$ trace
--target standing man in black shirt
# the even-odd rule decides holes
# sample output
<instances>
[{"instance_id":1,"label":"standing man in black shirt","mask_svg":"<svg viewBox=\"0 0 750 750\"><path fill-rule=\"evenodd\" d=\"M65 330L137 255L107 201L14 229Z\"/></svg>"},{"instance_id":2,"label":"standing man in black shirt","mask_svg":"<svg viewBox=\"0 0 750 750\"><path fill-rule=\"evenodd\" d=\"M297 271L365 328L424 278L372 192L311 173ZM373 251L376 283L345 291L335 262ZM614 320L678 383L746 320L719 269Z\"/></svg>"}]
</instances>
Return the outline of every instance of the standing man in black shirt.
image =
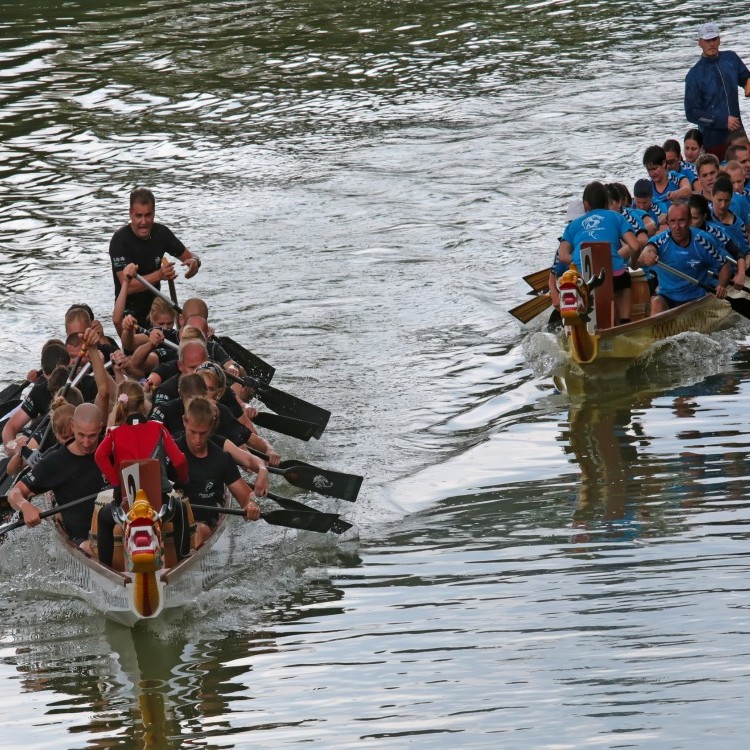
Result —
<instances>
[{"instance_id":1,"label":"standing man in black shirt","mask_svg":"<svg viewBox=\"0 0 750 750\"><path fill-rule=\"evenodd\" d=\"M116 231L111 240L109 248L116 298L120 291L125 267L130 263L135 263L141 276L158 289L162 280L170 280L177 277L173 262L162 265L162 258L166 252L177 258L188 268L184 278L190 278L198 272L201 262L197 255L190 252L167 226L155 222L155 198L152 192L145 188L135 188L130 195L130 222ZM149 310L154 297L153 293L145 289L139 281L134 280L130 282L125 312L137 318L139 325L147 327Z\"/></svg>"}]
</instances>

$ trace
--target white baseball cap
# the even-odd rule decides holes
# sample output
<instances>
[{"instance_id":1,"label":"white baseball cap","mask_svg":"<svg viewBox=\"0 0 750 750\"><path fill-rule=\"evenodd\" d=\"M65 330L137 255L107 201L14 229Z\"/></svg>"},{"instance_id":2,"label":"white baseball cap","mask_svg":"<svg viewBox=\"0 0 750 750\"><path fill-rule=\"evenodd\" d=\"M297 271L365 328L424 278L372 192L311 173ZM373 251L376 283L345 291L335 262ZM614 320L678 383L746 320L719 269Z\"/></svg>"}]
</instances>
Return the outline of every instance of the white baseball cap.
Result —
<instances>
[{"instance_id":1,"label":"white baseball cap","mask_svg":"<svg viewBox=\"0 0 750 750\"><path fill-rule=\"evenodd\" d=\"M720 32L719 28L717 24L712 22L703 24L700 28L699 37L700 40L711 40L716 38L720 36Z\"/></svg>"}]
</instances>

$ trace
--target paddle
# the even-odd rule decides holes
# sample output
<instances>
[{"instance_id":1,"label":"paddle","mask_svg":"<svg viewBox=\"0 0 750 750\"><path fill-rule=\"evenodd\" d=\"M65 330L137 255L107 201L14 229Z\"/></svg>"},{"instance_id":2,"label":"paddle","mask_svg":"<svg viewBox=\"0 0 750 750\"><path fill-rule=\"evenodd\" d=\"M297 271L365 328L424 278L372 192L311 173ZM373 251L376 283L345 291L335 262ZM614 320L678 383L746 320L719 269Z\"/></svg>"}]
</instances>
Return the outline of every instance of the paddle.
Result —
<instances>
[{"instance_id":1,"label":"paddle","mask_svg":"<svg viewBox=\"0 0 750 750\"><path fill-rule=\"evenodd\" d=\"M283 497L269 491L266 496L285 509L304 512L319 513L323 513L321 511L289 498ZM339 517L339 521L331 527L331 531L339 535L352 527L352 524ZM254 488L255 485L249 485Z\"/></svg>"},{"instance_id":2,"label":"paddle","mask_svg":"<svg viewBox=\"0 0 750 750\"><path fill-rule=\"evenodd\" d=\"M31 382L25 379L23 382L19 384L13 383L5 387L0 393L0 409L5 408L6 403L19 401L23 391ZM0 412L0 415L8 412Z\"/></svg>"},{"instance_id":3,"label":"paddle","mask_svg":"<svg viewBox=\"0 0 750 750\"><path fill-rule=\"evenodd\" d=\"M262 427L306 441L320 433L320 428L318 424L304 420L272 413L260 412L252 421L258 426ZM245 384L242 378L233 375L222 368L225 377L236 382ZM179 346L170 341L165 339L163 345L173 349L179 349ZM138 327L138 332L146 330Z\"/></svg>"},{"instance_id":4,"label":"paddle","mask_svg":"<svg viewBox=\"0 0 750 750\"><path fill-rule=\"evenodd\" d=\"M241 347L236 342L232 342L237 350L234 353L225 346L223 340L232 341L226 337L218 337L218 339L227 352L238 364L242 365L248 373L256 374L266 381L270 381L273 376L275 369L255 355ZM177 313L181 315L182 311L181 307L141 276L142 275L136 274L136 279L147 289L170 305ZM239 352L240 348L244 353L244 355ZM240 357L236 357L235 354L240 354Z\"/></svg>"},{"instance_id":5,"label":"paddle","mask_svg":"<svg viewBox=\"0 0 750 750\"><path fill-rule=\"evenodd\" d=\"M550 268L546 268L522 277L524 281L526 281L533 290L528 294L533 294L547 289L549 281Z\"/></svg>"},{"instance_id":6,"label":"paddle","mask_svg":"<svg viewBox=\"0 0 750 750\"><path fill-rule=\"evenodd\" d=\"M258 412L252 421L255 425L305 441L309 441L314 435L319 427L316 424L302 420L277 414L270 412Z\"/></svg>"},{"instance_id":7,"label":"paddle","mask_svg":"<svg viewBox=\"0 0 750 750\"><path fill-rule=\"evenodd\" d=\"M290 484L305 489L313 491L319 494L352 502L356 501L363 480L362 476L344 473L321 468L300 460L290 459L280 462L278 467L268 465L267 469L270 473L283 476ZM250 452L268 462L268 454L250 448Z\"/></svg>"},{"instance_id":8,"label":"paddle","mask_svg":"<svg viewBox=\"0 0 750 750\"><path fill-rule=\"evenodd\" d=\"M703 283L679 270L668 265L661 261L657 260L656 265L686 281L711 293L715 292L715 288ZM728 302L733 310L746 318L750 319L750 300L743 298L724 297L724 301Z\"/></svg>"},{"instance_id":9,"label":"paddle","mask_svg":"<svg viewBox=\"0 0 750 750\"><path fill-rule=\"evenodd\" d=\"M178 301L174 279L169 279L168 281L169 295L174 306L178 306ZM169 262L166 257L162 256L162 266L167 265Z\"/></svg>"},{"instance_id":10,"label":"paddle","mask_svg":"<svg viewBox=\"0 0 750 750\"><path fill-rule=\"evenodd\" d=\"M99 493L94 493L68 502L60 506L57 506L40 513L40 518L43 519L62 512L97 497ZM0 536L10 531L21 527L25 525L24 520L18 520L0 526Z\"/></svg>"},{"instance_id":11,"label":"paddle","mask_svg":"<svg viewBox=\"0 0 750 750\"><path fill-rule=\"evenodd\" d=\"M0 403L0 418L5 416L14 409L22 403L21 399L13 399Z\"/></svg>"},{"instance_id":12,"label":"paddle","mask_svg":"<svg viewBox=\"0 0 750 750\"><path fill-rule=\"evenodd\" d=\"M324 533L331 531L336 524L342 519L336 514L317 512L307 512L282 510L261 513L261 519L270 524L280 526ZM238 508L228 508L191 504L192 509L233 515L244 516L246 511Z\"/></svg>"},{"instance_id":13,"label":"paddle","mask_svg":"<svg viewBox=\"0 0 750 750\"><path fill-rule=\"evenodd\" d=\"M543 312L552 305L551 299L549 294L543 294L535 297L531 300L507 311L522 323L528 322Z\"/></svg>"},{"instance_id":14,"label":"paddle","mask_svg":"<svg viewBox=\"0 0 750 750\"><path fill-rule=\"evenodd\" d=\"M251 352L231 338L227 336L218 336L217 339L226 352L230 355L232 359L244 368L247 374L266 382L270 382L275 374L275 368Z\"/></svg>"},{"instance_id":15,"label":"paddle","mask_svg":"<svg viewBox=\"0 0 750 750\"><path fill-rule=\"evenodd\" d=\"M15 475L11 475L7 474L7 466L13 456L7 456L0 461L0 500L7 500L7 493L13 484Z\"/></svg>"},{"instance_id":16,"label":"paddle","mask_svg":"<svg viewBox=\"0 0 750 750\"><path fill-rule=\"evenodd\" d=\"M311 436L317 439L321 436L331 416L331 412L271 386L255 378L249 377L242 378L226 372L227 379L253 388L257 398L272 410L282 415L314 423L317 427Z\"/></svg>"}]
</instances>

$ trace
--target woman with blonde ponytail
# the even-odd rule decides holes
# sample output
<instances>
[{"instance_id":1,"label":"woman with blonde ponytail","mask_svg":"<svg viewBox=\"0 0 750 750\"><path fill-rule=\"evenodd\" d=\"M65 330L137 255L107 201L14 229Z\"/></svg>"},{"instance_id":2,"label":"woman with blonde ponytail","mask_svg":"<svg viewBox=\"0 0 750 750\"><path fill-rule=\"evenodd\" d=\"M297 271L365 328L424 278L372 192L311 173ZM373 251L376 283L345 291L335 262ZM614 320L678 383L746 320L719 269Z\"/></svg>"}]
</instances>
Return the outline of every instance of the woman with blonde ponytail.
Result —
<instances>
[{"instance_id":1,"label":"woman with blonde ponytail","mask_svg":"<svg viewBox=\"0 0 750 750\"><path fill-rule=\"evenodd\" d=\"M96 463L114 490L114 504L119 505L123 502L120 472L120 466L125 461L158 458L162 466L162 501L166 502L170 485L166 475L166 458L170 461L179 481L186 482L188 477L188 467L186 458L164 426L159 422L147 419L148 405L143 387L135 381L125 381L118 386L115 406L111 415L113 423L95 453ZM100 561L108 565L112 564L114 520L113 508L108 506L99 513L97 535ZM189 529L184 529L188 536L185 555L189 550Z\"/></svg>"}]
</instances>

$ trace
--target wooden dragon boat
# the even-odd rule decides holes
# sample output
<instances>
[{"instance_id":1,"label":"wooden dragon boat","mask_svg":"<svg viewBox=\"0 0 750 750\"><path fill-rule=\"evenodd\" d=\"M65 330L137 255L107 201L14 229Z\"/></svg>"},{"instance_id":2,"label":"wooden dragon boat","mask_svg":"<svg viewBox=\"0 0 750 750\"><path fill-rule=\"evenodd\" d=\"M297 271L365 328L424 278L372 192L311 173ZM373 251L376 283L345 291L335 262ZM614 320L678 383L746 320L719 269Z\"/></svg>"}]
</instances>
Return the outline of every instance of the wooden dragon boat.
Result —
<instances>
[{"instance_id":1,"label":"wooden dragon boat","mask_svg":"<svg viewBox=\"0 0 750 750\"><path fill-rule=\"evenodd\" d=\"M635 272L633 280L633 303L632 322L614 326L614 302L609 245L605 243L592 243L582 249L582 270L573 267L559 278L560 311L564 326L559 341L571 361L588 373L597 369L624 370L629 364L645 355L655 343L684 332L710 333L733 324L737 317L730 302L718 299L711 294L653 316L648 316L649 293L643 272Z\"/></svg>"},{"instance_id":2,"label":"wooden dragon boat","mask_svg":"<svg viewBox=\"0 0 750 750\"><path fill-rule=\"evenodd\" d=\"M209 588L225 576L235 551L231 535L226 534L227 518L221 514L216 528L208 540L181 560L170 566L170 554L165 548L162 534L167 506L159 508L161 497L158 462L148 460L133 463L122 471L130 507L128 513L122 512L118 520L122 527L123 570L117 570L86 554L71 542L61 525L50 518L55 530L56 544L52 552L56 559L56 569L74 594L113 620L131 628L141 620L157 618L168 610L192 605L200 592ZM97 501L101 505L109 501L112 496L106 494ZM148 495L159 498L153 505Z\"/></svg>"}]
</instances>

